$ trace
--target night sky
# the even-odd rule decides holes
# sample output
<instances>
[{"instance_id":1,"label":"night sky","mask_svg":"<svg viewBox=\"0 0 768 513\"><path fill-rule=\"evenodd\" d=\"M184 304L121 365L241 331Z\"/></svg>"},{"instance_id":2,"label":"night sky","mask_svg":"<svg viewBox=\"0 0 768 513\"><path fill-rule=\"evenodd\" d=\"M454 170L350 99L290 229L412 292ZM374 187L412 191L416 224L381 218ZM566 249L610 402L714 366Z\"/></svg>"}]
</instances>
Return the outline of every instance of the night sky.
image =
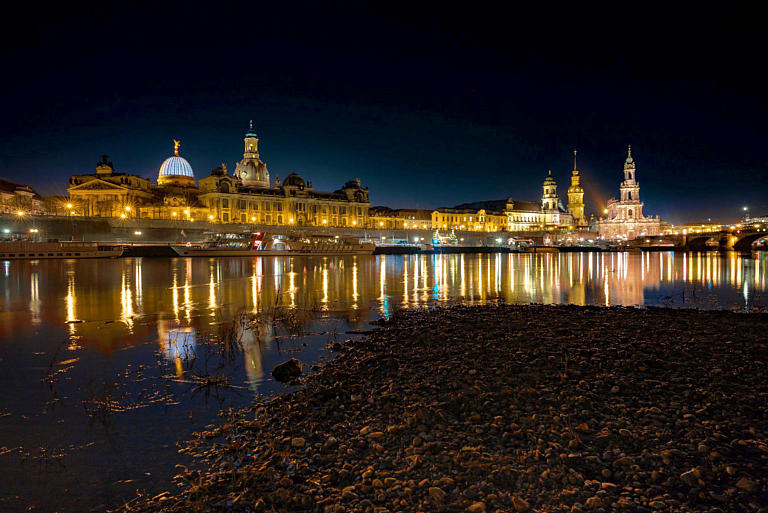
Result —
<instances>
[{"instance_id":1,"label":"night sky","mask_svg":"<svg viewBox=\"0 0 768 513\"><path fill-rule=\"evenodd\" d=\"M273 178L297 171L321 190L333 190L354 176L370 187L372 205L429 208L504 197L538 201L546 172L551 167L564 203L572 165L572 149L577 147L589 213L602 206L608 197L617 195L628 143L632 145L646 213L674 222L734 220L748 204L753 214L768 214L768 139L765 71L766 37L761 16L732 2L716 7L617 2L612 7L558 6L496 8L489 4L466 2L454 11L444 4L312 4L280 2L239 4L135 2L130 7L108 3L61 4L48 9L38 3L0 21L2 48L0 177L33 185L41 194L65 194L69 175L91 171L103 152L111 156L117 170L155 178L160 163L173 152L172 138L181 139L181 151L200 178L223 161L231 171L242 156L242 138L251 118L260 137L260 152Z\"/></svg>"}]
</instances>

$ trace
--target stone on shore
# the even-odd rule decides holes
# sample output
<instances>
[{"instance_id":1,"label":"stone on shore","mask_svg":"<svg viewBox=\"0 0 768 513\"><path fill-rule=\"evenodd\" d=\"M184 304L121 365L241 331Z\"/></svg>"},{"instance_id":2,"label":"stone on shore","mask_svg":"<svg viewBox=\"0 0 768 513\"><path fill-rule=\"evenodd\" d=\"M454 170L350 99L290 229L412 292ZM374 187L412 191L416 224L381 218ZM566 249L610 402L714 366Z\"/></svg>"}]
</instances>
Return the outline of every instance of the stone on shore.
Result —
<instances>
[{"instance_id":1,"label":"stone on shore","mask_svg":"<svg viewBox=\"0 0 768 513\"><path fill-rule=\"evenodd\" d=\"M284 382L289 381L301 375L302 371L302 364L297 358L291 358L291 359L276 366L272 371L272 375L277 381Z\"/></svg>"}]
</instances>

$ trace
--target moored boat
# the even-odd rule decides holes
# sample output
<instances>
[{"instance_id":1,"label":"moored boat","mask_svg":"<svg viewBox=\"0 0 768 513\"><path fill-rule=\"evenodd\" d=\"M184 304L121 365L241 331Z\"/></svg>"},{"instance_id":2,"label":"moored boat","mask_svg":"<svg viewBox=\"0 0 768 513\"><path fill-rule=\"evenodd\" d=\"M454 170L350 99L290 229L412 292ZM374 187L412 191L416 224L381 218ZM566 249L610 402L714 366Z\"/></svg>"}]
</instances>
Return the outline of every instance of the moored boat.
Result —
<instances>
[{"instance_id":1,"label":"moored boat","mask_svg":"<svg viewBox=\"0 0 768 513\"><path fill-rule=\"evenodd\" d=\"M18 241L0 242L0 260L39 259L102 258L115 258L121 256L123 248L117 245L106 245L97 243L79 242L61 242L57 241L45 242Z\"/></svg>"},{"instance_id":2,"label":"moored boat","mask_svg":"<svg viewBox=\"0 0 768 513\"><path fill-rule=\"evenodd\" d=\"M249 256L332 256L355 255L370 255L374 252L375 244L347 237L314 235L306 235L286 237L280 236L273 238L262 232L257 232L247 237L229 238L221 238L196 244L190 243L184 245L171 246L175 253L183 257L226 257Z\"/></svg>"}]
</instances>

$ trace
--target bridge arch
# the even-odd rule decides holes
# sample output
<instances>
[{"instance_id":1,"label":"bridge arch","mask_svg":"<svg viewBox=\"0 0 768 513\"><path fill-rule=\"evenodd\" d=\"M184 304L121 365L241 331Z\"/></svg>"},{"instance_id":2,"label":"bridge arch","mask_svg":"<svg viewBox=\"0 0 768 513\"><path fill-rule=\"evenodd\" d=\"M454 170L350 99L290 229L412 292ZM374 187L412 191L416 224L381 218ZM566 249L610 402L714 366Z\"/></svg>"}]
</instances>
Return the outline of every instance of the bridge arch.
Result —
<instances>
[{"instance_id":1,"label":"bridge arch","mask_svg":"<svg viewBox=\"0 0 768 513\"><path fill-rule=\"evenodd\" d=\"M733 250L746 252L752 250L754 244L764 239L768 242L768 233L763 232L759 233L746 234L733 244Z\"/></svg>"},{"instance_id":2,"label":"bridge arch","mask_svg":"<svg viewBox=\"0 0 768 513\"><path fill-rule=\"evenodd\" d=\"M719 243L720 235L716 233L690 238L686 240L685 247L688 249L694 251L708 251L716 249L718 245L714 245L710 246L707 242L713 241Z\"/></svg>"}]
</instances>

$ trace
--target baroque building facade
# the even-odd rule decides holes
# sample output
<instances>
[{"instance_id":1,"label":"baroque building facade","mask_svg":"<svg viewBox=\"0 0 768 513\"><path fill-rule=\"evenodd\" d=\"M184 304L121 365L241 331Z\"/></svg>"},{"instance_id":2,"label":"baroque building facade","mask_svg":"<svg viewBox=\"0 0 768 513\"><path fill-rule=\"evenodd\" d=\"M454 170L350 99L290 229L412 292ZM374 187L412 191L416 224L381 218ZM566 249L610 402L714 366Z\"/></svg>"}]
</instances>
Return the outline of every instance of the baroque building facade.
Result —
<instances>
[{"instance_id":1,"label":"baroque building facade","mask_svg":"<svg viewBox=\"0 0 768 513\"><path fill-rule=\"evenodd\" d=\"M174 154L163 162L158 171L157 185L145 178L128 173L117 173L106 155L97 165L94 173L71 176L68 192L75 214L88 216L157 219L227 223L308 226L366 226L369 206L369 190L356 179L347 182L338 190L331 192L316 191L310 181L306 181L296 173L291 173L281 182L277 176L272 186L266 164L259 159L258 138L251 124L245 136L243 159L236 164L235 173L228 175L226 165L222 164L196 183L192 166L179 153L180 141L174 141Z\"/></svg>"},{"instance_id":2,"label":"baroque building facade","mask_svg":"<svg viewBox=\"0 0 768 513\"><path fill-rule=\"evenodd\" d=\"M636 177L636 167L631 154L631 147L628 147L628 154L624 166L624 179L620 186L620 200L610 199L607 205L607 217L596 221L596 229L600 237L612 239L623 238L630 240L645 236L652 236L659 235L661 231L661 220L657 217L646 217L642 212L644 204L640 200L639 193L640 187Z\"/></svg>"}]
</instances>

